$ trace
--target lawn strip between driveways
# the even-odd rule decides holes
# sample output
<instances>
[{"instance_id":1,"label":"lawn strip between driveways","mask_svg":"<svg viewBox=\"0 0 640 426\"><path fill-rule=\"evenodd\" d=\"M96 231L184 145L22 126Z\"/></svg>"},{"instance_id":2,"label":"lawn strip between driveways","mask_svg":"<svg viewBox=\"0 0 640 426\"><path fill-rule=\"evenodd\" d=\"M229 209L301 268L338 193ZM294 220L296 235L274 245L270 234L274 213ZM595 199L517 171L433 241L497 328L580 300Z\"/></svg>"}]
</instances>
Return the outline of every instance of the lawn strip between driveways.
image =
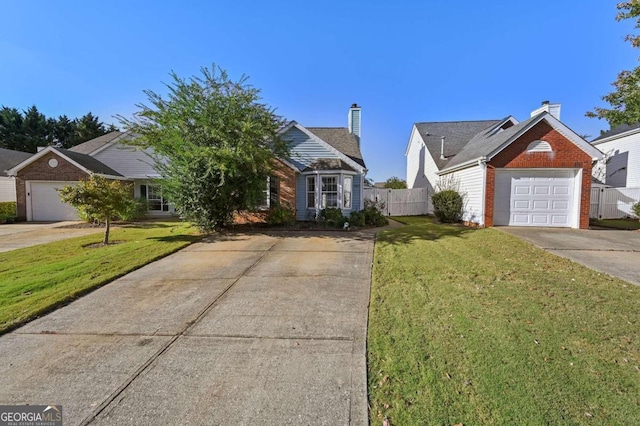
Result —
<instances>
[{"instance_id":1,"label":"lawn strip between driveways","mask_svg":"<svg viewBox=\"0 0 640 426\"><path fill-rule=\"evenodd\" d=\"M0 253L0 335L36 317L52 310L92 290L147 264L172 253L200 239L196 230L189 225L175 221L157 221L136 224L112 230L110 240L116 243L100 247L90 247L103 241L101 233Z\"/></svg>"},{"instance_id":2,"label":"lawn strip between driveways","mask_svg":"<svg viewBox=\"0 0 640 426\"><path fill-rule=\"evenodd\" d=\"M640 288L544 251L498 230L434 224L430 217L400 218L407 226L378 234L375 251L368 335L368 376L371 425L381 425L386 417L391 425L414 424L600 424L640 425Z\"/></svg>"}]
</instances>

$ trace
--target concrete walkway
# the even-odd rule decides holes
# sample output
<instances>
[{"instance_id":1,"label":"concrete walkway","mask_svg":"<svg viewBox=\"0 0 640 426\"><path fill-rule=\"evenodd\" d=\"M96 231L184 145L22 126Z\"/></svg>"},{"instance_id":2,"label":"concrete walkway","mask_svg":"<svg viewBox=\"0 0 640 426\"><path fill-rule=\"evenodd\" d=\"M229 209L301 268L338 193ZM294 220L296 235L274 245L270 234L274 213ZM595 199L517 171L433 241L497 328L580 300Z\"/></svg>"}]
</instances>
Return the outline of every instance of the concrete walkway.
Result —
<instances>
[{"instance_id":1,"label":"concrete walkway","mask_svg":"<svg viewBox=\"0 0 640 426\"><path fill-rule=\"evenodd\" d=\"M560 228L512 227L498 227L498 229L526 240L554 254L565 257L598 271L620 278L636 285L640 285L640 270L639 266L640 254L640 232L607 229L597 230L587 230Z\"/></svg>"},{"instance_id":2,"label":"concrete walkway","mask_svg":"<svg viewBox=\"0 0 640 426\"><path fill-rule=\"evenodd\" d=\"M316 233L285 233L228 235L199 243L136 271L12 333L0 337L0 404L63 404L64 425L93 424L272 425L367 425L366 334L374 232L338 232Z\"/></svg>"},{"instance_id":3,"label":"concrete walkway","mask_svg":"<svg viewBox=\"0 0 640 426\"><path fill-rule=\"evenodd\" d=\"M71 221L57 222L35 223L34 222L9 224L0 224L0 252L4 252L70 238L99 233L104 232L103 228L70 228L66 226L77 224L83 222Z\"/></svg>"}]
</instances>

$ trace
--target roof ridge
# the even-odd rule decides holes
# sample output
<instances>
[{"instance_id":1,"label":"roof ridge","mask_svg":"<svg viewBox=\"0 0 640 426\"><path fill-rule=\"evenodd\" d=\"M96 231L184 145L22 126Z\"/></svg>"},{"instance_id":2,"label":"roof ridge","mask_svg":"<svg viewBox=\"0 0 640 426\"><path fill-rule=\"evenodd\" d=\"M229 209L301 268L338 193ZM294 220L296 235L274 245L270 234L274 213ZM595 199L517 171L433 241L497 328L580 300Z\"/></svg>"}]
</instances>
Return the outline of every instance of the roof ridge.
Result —
<instances>
[{"instance_id":1,"label":"roof ridge","mask_svg":"<svg viewBox=\"0 0 640 426\"><path fill-rule=\"evenodd\" d=\"M497 122L503 121L506 117L505 118L497 119L474 120L467 120L445 121L434 121L416 122L413 124L443 124L448 123L446 124L459 123L473 123L490 122L499 121Z\"/></svg>"}]
</instances>

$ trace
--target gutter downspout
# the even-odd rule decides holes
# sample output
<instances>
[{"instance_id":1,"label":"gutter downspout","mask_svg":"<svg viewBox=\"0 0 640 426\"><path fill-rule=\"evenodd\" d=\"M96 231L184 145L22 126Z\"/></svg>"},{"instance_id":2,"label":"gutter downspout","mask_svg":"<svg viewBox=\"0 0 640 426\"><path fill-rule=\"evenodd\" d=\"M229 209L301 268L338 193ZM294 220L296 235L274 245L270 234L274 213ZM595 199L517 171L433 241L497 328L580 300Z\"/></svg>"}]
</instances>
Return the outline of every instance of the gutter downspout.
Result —
<instances>
[{"instance_id":1,"label":"gutter downspout","mask_svg":"<svg viewBox=\"0 0 640 426\"><path fill-rule=\"evenodd\" d=\"M487 175L486 177L487 170L486 157L481 157L483 158L478 159L478 164L482 171L482 180L481 203L481 226L484 227L486 222L485 223L486 201L486 191Z\"/></svg>"}]
</instances>

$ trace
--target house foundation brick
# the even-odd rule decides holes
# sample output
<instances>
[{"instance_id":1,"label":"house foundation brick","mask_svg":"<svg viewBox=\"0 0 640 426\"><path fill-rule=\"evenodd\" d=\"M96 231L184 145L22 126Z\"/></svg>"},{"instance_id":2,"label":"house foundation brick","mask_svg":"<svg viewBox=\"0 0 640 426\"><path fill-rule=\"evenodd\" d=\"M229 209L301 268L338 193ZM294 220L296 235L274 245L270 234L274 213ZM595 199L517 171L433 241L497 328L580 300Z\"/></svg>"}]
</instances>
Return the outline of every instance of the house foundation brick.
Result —
<instances>
[{"instance_id":1,"label":"house foundation brick","mask_svg":"<svg viewBox=\"0 0 640 426\"><path fill-rule=\"evenodd\" d=\"M295 216L296 196L296 172L280 160L275 159L273 162L273 167L271 173L272 176L278 178L278 196L280 204L288 207L292 209Z\"/></svg>"}]
</instances>

